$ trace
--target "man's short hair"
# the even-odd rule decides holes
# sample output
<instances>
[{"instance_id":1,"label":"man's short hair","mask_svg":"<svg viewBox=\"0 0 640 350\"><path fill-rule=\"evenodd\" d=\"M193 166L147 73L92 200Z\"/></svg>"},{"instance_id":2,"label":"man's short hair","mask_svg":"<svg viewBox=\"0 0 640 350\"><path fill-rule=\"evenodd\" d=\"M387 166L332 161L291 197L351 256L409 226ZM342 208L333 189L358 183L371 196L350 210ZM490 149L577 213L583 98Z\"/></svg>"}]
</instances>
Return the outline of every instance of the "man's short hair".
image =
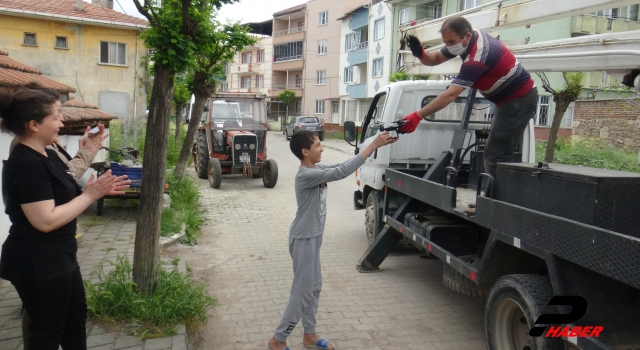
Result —
<instances>
[{"instance_id":1,"label":"man's short hair","mask_svg":"<svg viewBox=\"0 0 640 350\"><path fill-rule=\"evenodd\" d=\"M303 160L304 156L302 153L302 149L308 149L309 151L314 143L315 139L319 135L314 132L306 130L302 130L297 132L291 137L290 144L290 148L292 152L298 159Z\"/></svg>"},{"instance_id":2,"label":"man's short hair","mask_svg":"<svg viewBox=\"0 0 640 350\"><path fill-rule=\"evenodd\" d=\"M473 32L473 29L469 21L464 18L460 16L455 16L446 20L441 26L440 33L442 33L447 30L452 30L458 37L463 38L468 33Z\"/></svg>"}]
</instances>

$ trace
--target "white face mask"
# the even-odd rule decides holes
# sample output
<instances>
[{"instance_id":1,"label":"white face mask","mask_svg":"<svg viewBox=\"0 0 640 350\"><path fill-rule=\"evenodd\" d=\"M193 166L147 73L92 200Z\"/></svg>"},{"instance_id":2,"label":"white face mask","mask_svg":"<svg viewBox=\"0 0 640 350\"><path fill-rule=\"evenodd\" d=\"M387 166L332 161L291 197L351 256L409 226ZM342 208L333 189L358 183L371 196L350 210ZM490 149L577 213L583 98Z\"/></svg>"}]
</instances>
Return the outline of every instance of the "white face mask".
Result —
<instances>
[{"instance_id":1,"label":"white face mask","mask_svg":"<svg viewBox=\"0 0 640 350\"><path fill-rule=\"evenodd\" d=\"M467 47L465 47L461 44L463 43L461 42L457 44L449 47L446 47L449 53L456 56L462 55L466 51Z\"/></svg>"}]
</instances>

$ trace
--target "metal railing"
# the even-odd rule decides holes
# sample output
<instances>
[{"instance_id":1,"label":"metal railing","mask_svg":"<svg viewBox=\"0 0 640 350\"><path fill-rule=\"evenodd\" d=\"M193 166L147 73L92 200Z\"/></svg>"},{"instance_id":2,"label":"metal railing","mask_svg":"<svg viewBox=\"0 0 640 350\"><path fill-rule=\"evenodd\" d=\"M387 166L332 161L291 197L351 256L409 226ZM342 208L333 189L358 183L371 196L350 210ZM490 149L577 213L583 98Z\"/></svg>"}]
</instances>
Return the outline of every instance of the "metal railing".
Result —
<instances>
[{"instance_id":1,"label":"metal railing","mask_svg":"<svg viewBox=\"0 0 640 350\"><path fill-rule=\"evenodd\" d=\"M294 33L304 32L306 27L302 26L304 27L300 27L292 28L287 30L283 30L274 32L274 37L282 36L290 34L296 34Z\"/></svg>"},{"instance_id":2,"label":"metal railing","mask_svg":"<svg viewBox=\"0 0 640 350\"><path fill-rule=\"evenodd\" d=\"M368 41L364 41L366 42L362 42L356 45L353 45L345 51L348 51L346 52L358 50L363 48L367 48L368 46Z\"/></svg>"},{"instance_id":3,"label":"metal railing","mask_svg":"<svg viewBox=\"0 0 640 350\"><path fill-rule=\"evenodd\" d=\"M302 89L302 84L282 84L280 85L273 85L270 87L274 90L294 89Z\"/></svg>"},{"instance_id":4,"label":"metal railing","mask_svg":"<svg viewBox=\"0 0 640 350\"><path fill-rule=\"evenodd\" d=\"M302 60L303 57L301 53L300 55L297 55L285 57L276 57L274 58L274 62L277 63L285 62L297 60Z\"/></svg>"}]
</instances>

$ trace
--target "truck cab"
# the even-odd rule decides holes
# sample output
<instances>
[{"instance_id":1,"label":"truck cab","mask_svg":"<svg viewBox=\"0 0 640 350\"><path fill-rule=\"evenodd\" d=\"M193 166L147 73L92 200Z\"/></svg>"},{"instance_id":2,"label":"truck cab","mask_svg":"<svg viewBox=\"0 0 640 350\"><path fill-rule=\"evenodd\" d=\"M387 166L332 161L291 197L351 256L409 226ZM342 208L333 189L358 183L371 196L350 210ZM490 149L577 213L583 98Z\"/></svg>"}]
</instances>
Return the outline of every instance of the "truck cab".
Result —
<instances>
[{"instance_id":1,"label":"truck cab","mask_svg":"<svg viewBox=\"0 0 640 350\"><path fill-rule=\"evenodd\" d=\"M382 192L385 185L384 175L387 168L419 172L428 170L444 152L449 151L455 138L464 136L464 145L468 150L461 159L461 167L469 171L469 176L460 176L459 186L475 189L478 175L484 171L482 155L473 150L481 150L490 130L492 115L495 105L477 94L466 132L462 134L457 133L467 101L468 89L446 108L422 120L416 130L410 134L403 134L396 143L375 152L356 173L358 189L354 194L354 208L359 209L366 209L366 236L371 243L382 228L381 212ZM450 86L451 81L431 81L401 81L383 87L373 100L363 122L361 132L356 143L356 154L360 147L366 147L380 131L380 125L389 126L411 113L422 108ZM524 134L518 154L518 161L527 162L535 162L535 141L533 131L533 122L531 121Z\"/></svg>"}]
</instances>

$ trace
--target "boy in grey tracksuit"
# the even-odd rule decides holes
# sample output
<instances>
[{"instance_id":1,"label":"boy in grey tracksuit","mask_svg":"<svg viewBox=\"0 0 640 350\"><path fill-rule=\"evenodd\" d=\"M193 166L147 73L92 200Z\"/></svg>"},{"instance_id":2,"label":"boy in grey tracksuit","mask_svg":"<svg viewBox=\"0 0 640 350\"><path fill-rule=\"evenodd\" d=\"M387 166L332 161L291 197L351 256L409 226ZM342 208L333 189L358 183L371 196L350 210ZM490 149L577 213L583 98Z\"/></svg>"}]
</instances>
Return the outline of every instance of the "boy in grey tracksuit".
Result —
<instances>
[{"instance_id":1,"label":"boy in grey tracksuit","mask_svg":"<svg viewBox=\"0 0 640 350\"><path fill-rule=\"evenodd\" d=\"M294 277L289 300L280 323L276 329L275 336L267 343L270 350L287 350L286 339L301 319L304 329L303 345L310 348L329 349L336 348L329 341L318 337L315 332L317 310L322 283L320 259L320 251L326 216L327 183L345 178L362 166L367 158L379 147L395 142L396 139L391 137L387 132L380 133L361 153L343 163L329 166L319 164L323 150L317 135L309 131L299 131L291 137L290 146L292 152L302 161L295 179L295 191L298 208L289 233L289 251L293 261Z\"/></svg>"}]
</instances>

